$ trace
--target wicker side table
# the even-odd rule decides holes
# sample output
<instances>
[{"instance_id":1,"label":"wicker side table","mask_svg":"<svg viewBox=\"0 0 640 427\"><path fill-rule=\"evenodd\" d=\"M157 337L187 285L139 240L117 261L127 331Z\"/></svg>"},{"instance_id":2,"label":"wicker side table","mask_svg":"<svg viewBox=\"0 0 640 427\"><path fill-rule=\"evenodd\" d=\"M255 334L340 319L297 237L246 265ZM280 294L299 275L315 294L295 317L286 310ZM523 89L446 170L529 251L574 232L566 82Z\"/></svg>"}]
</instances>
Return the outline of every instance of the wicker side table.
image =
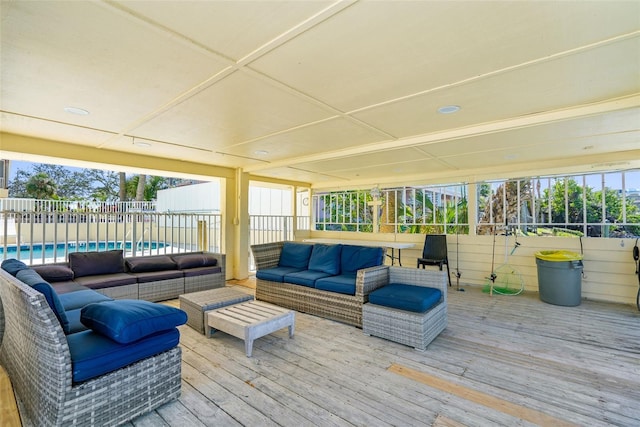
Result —
<instances>
[{"instance_id":1,"label":"wicker side table","mask_svg":"<svg viewBox=\"0 0 640 427\"><path fill-rule=\"evenodd\" d=\"M230 287L224 287L203 291L190 293L179 296L180 308L186 312L188 317L187 324L203 335L205 331L205 312L230 305L252 300L254 299L253 295L248 294Z\"/></svg>"}]
</instances>

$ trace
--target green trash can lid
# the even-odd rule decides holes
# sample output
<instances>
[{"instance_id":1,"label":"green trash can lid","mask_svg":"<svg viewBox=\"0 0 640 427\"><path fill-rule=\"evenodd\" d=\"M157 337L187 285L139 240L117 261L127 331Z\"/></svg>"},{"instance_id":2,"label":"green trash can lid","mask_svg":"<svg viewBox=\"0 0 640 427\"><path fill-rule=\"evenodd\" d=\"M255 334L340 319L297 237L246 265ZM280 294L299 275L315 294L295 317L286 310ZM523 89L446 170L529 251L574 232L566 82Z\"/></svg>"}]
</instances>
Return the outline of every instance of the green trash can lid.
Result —
<instances>
[{"instance_id":1,"label":"green trash can lid","mask_svg":"<svg viewBox=\"0 0 640 427\"><path fill-rule=\"evenodd\" d=\"M577 253L565 250L547 250L543 251L539 251L535 253L536 258L546 261L558 262L569 261L573 261L582 260L583 256Z\"/></svg>"}]
</instances>

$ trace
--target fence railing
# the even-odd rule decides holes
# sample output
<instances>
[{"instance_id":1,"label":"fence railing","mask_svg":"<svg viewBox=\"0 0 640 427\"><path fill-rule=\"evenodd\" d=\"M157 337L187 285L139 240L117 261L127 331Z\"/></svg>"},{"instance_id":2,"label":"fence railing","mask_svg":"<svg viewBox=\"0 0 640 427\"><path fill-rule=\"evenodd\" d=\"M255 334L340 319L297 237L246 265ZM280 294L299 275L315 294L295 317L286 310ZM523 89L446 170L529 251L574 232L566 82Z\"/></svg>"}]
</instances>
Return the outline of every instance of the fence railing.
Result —
<instances>
[{"instance_id":1,"label":"fence railing","mask_svg":"<svg viewBox=\"0 0 640 427\"><path fill-rule=\"evenodd\" d=\"M103 251L116 249L125 251L126 256L173 253L197 250L220 252L222 245L222 217L220 213L158 212L138 212L64 211L5 210L0 212L0 259L17 258L29 264L38 264L66 261L69 252ZM308 230L310 226L310 218L276 215L251 215L250 220L249 244L294 240L293 222L297 221L297 229ZM249 267L254 270L253 258L250 254Z\"/></svg>"},{"instance_id":2,"label":"fence railing","mask_svg":"<svg viewBox=\"0 0 640 427\"><path fill-rule=\"evenodd\" d=\"M62 200L29 199L25 198L4 198L0 200L0 211L28 212L32 211L45 212L101 212L105 213L112 212L144 212L155 211L157 205L152 201L134 201L120 202L116 201L112 202L81 200L76 201Z\"/></svg>"},{"instance_id":3,"label":"fence railing","mask_svg":"<svg viewBox=\"0 0 640 427\"><path fill-rule=\"evenodd\" d=\"M296 217L284 215L250 215L249 240L249 245L274 242L279 241L286 241L295 240L293 223ZM297 226L296 228L300 230L309 230L310 226L310 217L297 217ZM249 268L251 271L255 270L255 264L251 252L249 255Z\"/></svg>"},{"instance_id":4,"label":"fence railing","mask_svg":"<svg viewBox=\"0 0 640 427\"><path fill-rule=\"evenodd\" d=\"M69 252L121 249L128 256L151 254L162 254L201 250L220 252L222 238L221 215L210 213L169 213L147 212L84 212L0 211L0 259L17 258L31 264L57 262L65 261Z\"/></svg>"}]
</instances>

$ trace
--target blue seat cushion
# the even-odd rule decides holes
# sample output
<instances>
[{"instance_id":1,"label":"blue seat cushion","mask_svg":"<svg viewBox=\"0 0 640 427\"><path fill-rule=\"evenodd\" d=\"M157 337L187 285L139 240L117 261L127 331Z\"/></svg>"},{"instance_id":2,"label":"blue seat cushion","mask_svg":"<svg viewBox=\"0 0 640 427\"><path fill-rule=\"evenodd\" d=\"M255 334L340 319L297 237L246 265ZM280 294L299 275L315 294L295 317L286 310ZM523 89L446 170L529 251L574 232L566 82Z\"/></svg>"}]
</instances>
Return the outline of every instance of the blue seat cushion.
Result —
<instances>
[{"instance_id":1,"label":"blue seat cushion","mask_svg":"<svg viewBox=\"0 0 640 427\"><path fill-rule=\"evenodd\" d=\"M351 245L343 245L341 255L341 273L355 273L360 269L381 265L384 263L385 249L381 247L370 247Z\"/></svg>"},{"instance_id":2,"label":"blue seat cushion","mask_svg":"<svg viewBox=\"0 0 640 427\"><path fill-rule=\"evenodd\" d=\"M303 270L293 267L276 267L272 268L264 269L256 271L256 278L269 281L276 282L284 282L284 277L288 274L295 273Z\"/></svg>"},{"instance_id":3,"label":"blue seat cushion","mask_svg":"<svg viewBox=\"0 0 640 427\"><path fill-rule=\"evenodd\" d=\"M59 295L59 299L63 306L65 311L77 309L81 308L89 304L106 301L112 301L113 299L90 289L80 290L74 292L66 293Z\"/></svg>"},{"instance_id":4,"label":"blue seat cushion","mask_svg":"<svg viewBox=\"0 0 640 427\"><path fill-rule=\"evenodd\" d=\"M311 253L308 269L327 273L327 275L340 275L340 260L342 245L338 244L326 245L328 244L315 244Z\"/></svg>"},{"instance_id":5,"label":"blue seat cushion","mask_svg":"<svg viewBox=\"0 0 640 427\"><path fill-rule=\"evenodd\" d=\"M116 370L133 363L168 350L178 345L180 335L176 327L149 336L141 340L128 344L120 344L99 333L89 330L69 335L67 337L72 363L72 379L74 383L82 382ZM117 388L112 391L117 394Z\"/></svg>"},{"instance_id":6,"label":"blue seat cushion","mask_svg":"<svg viewBox=\"0 0 640 427\"><path fill-rule=\"evenodd\" d=\"M433 288L403 284L391 283L381 288L377 289L369 294L369 302L373 304L414 312L425 312L434 306L440 301L442 294L440 290Z\"/></svg>"},{"instance_id":7,"label":"blue seat cushion","mask_svg":"<svg viewBox=\"0 0 640 427\"><path fill-rule=\"evenodd\" d=\"M307 269L310 257L313 247L313 245L303 243L289 242L284 242L280 256L278 266L281 267L291 267L299 270L303 270Z\"/></svg>"},{"instance_id":8,"label":"blue seat cushion","mask_svg":"<svg viewBox=\"0 0 640 427\"><path fill-rule=\"evenodd\" d=\"M19 270L16 275L16 278L39 292L43 294L49 306L58 320L65 333L68 333L69 329L69 322L65 312L65 310L57 294L51 285L45 281L37 272L29 268L30 269Z\"/></svg>"},{"instance_id":9,"label":"blue seat cushion","mask_svg":"<svg viewBox=\"0 0 640 427\"><path fill-rule=\"evenodd\" d=\"M121 344L128 344L160 331L172 329L187 322L187 315L183 310L173 307L142 300L132 300L124 299L90 304L81 309L81 322L87 327Z\"/></svg>"},{"instance_id":10,"label":"blue seat cushion","mask_svg":"<svg viewBox=\"0 0 640 427\"><path fill-rule=\"evenodd\" d=\"M329 291L344 294L355 295L356 284L356 276L355 272L350 274L342 274L338 276L334 276L318 279L315 283L315 288L317 289Z\"/></svg>"},{"instance_id":11,"label":"blue seat cushion","mask_svg":"<svg viewBox=\"0 0 640 427\"><path fill-rule=\"evenodd\" d=\"M321 271L311 270L305 270L285 275L284 282L299 285L310 287L315 287L316 280L326 277L330 277L330 274Z\"/></svg>"}]
</instances>

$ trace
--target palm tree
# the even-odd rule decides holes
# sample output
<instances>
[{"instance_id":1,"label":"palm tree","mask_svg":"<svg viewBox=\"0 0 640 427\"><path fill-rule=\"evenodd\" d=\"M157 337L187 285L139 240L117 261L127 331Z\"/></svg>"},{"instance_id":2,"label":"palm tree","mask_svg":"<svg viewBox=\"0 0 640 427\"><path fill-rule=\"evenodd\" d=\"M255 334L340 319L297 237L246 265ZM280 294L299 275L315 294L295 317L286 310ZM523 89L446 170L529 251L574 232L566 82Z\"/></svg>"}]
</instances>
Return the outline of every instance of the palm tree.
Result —
<instances>
[{"instance_id":1,"label":"palm tree","mask_svg":"<svg viewBox=\"0 0 640 427\"><path fill-rule=\"evenodd\" d=\"M126 173L124 172L119 172L119 200L122 202L126 201L127 196L126 185Z\"/></svg>"},{"instance_id":2,"label":"palm tree","mask_svg":"<svg viewBox=\"0 0 640 427\"><path fill-rule=\"evenodd\" d=\"M44 173L38 173L29 178L26 184L26 191L29 196L38 199L57 199L56 192L56 184L49 176Z\"/></svg>"},{"instance_id":3,"label":"palm tree","mask_svg":"<svg viewBox=\"0 0 640 427\"><path fill-rule=\"evenodd\" d=\"M140 174L138 180L136 191L136 195L135 200L138 201L144 201L145 192L146 180L146 175L142 174Z\"/></svg>"}]
</instances>

